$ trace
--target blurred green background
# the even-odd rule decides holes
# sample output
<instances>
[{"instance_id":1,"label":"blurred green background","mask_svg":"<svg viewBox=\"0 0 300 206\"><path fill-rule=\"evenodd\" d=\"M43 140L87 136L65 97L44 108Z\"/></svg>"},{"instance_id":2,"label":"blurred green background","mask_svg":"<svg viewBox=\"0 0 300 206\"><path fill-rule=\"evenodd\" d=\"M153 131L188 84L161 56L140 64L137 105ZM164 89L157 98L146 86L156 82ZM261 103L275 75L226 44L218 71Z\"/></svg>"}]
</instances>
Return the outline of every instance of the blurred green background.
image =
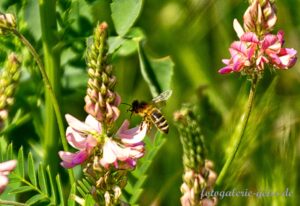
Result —
<instances>
[{"instance_id":1,"label":"blurred green background","mask_svg":"<svg viewBox=\"0 0 300 206\"><path fill-rule=\"evenodd\" d=\"M219 172L226 159L233 141L230 137L241 114L246 101L250 83L238 74L219 75L217 71L223 66L221 59L229 57L228 47L237 37L231 25L235 17L242 23L242 16L248 5L247 0L145 0L141 13L135 25L143 30L147 38L146 50L155 57L171 56L175 64L171 87L173 94L163 111L171 126L169 135L165 136L167 141L157 155L148 172L148 178L144 185L144 191L140 200L140 205L180 205L180 186L182 182L182 149L176 129L173 125L173 113L181 107L182 103L189 102L200 106L201 125L207 149L207 157L215 163L215 172ZM233 190L267 192L283 192L287 189L292 192L292 197L226 197L219 201L219 205L295 205L300 201L299 194L300 181L298 176L300 147L299 137L300 91L300 67L297 63L292 69L285 71L265 72L265 76L259 85L258 91L243 143L235 160L231 167L222 190ZM64 23L60 23L60 33L65 50L61 55L62 73L62 103L63 113L70 113L82 120L85 115L83 108L87 77L84 54L86 38L92 35L93 29L97 22L105 21L109 23L111 37L116 35L110 15L110 1L100 0L76 0L70 6L69 1L58 1L58 10ZM27 150L34 145L38 145L39 137L39 113L35 109L42 107L43 91L41 81L28 54L25 50L8 44L7 38L0 41L9 48L19 50L23 53L23 63L33 80L24 74L17 96L17 102L13 109L22 108L33 113L33 121L11 131L8 136L16 146L24 145ZM118 81L116 89L122 97L122 102L131 103L133 99L151 100L151 93L140 72L138 56L135 51L128 54L116 56L112 59ZM20 20L20 28L41 53L40 29L38 7L35 0L0 0L0 10L16 13ZM300 0L283 0L276 1L278 21L274 33L281 29L285 31L285 47L291 47L299 51L300 47ZM123 106L121 120L131 115L126 112L127 107ZM140 117L133 117L133 122L138 123ZM0 52L4 53L6 47L1 47Z\"/></svg>"}]
</instances>

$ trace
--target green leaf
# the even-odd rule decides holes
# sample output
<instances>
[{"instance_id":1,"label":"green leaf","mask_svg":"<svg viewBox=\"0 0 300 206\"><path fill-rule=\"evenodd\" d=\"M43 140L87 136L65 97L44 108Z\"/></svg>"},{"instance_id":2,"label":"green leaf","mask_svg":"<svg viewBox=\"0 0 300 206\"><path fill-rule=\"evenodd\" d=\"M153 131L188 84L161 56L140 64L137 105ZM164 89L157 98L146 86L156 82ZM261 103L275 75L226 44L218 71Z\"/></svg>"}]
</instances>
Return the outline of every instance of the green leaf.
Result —
<instances>
[{"instance_id":1,"label":"green leaf","mask_svg":"<svg viewBox=\"0 0 300 206\"><path fill-rule=\"evenodd\" d=\"M126 39L122 44L118 50L117 54L121 56L128 56L136 52L137 50L137 45L135 41L131 39Z\"/></svg>"},{"instance_id":2,"label":"green leaf","mask_svg":"<svg viewBox=\"0 0 300 206\"><path fill-rule=\"evenodd\" d=\"M94 201L93 197L89 194L90 195L86 195L85 198L85 202L84 206L94 206L96 202Z\"/></svg>"},{"instance_id":3,"label":"green leaf","mask_svg":"<svg viewBox=\"0 0 300 206\"><path fill-rule=\"evenodd\" d=\"M74 183L71 188L71 189L68 199L68 206L75 206L75 204L76 206L74 197L76 194L76 184Z\"/></svg>"},{"instance_id":4,"label":"green leaf","mask_svg":"<svg viewBox=\"0 0 300 206\"><path fill-rule=\"evenodd\" d=\"M30 180L33 185L37 186L36 175L34 164L33 157L32 158L32 154L31 151L28 155L28 175Z\"/></svg>"},{"instance_id":5,"label":"green leaf","mask_svg":"<svg viewBox=\"0 0 300 206\"><path fill-rule=\"evenodd\" d=\"M17 163L18 170L17 168L18 173L21 177L25 177L24 158L23 148L22 146L19 150L18 155L18 165Z\"/></svg>"},{"instance_id":6,"label":"green leaf","mask_svg":"<svg viewBox=\"0 0 300 206\"><path fill-rule=\"evenodd\" d=\"M47 181L45 175L45 171L42 164L40 164L38 170L38 179L39 185L43 193L44 193L48 195L49 195L47 184Z\"/></svg>"},{"instance_id":7,"label":"green leaf","mask_svg":"<svg viewBox=\"0 0 300 206\"><path fill-rule=\"evenodd\" d=\"M134 205L138 203L137 202L143 191L142 187L144 183L147 178L147 174L146 173L151 164L155 157L158 152L164 144L166 140L160 132L156 132L155 139L153 143L148 139L150 138L145 138L146 144L146 150L148 151L152 151L152 154L146 153L146 154L139 162L138 166L132 173L132 174L134 178L129 178L129 181L125 188L125 191L130 194L131 194L131 196L129 200L130 205Z\"/></svg>"},{"instance_id":8,"label":"green leaf","mask_svg":"<svg viewBox=\"0 0 300 206\"><path fill-rule=\"evenodd\" d=\"M26 204L31 205L32 205L38 202L47 201L47 196L40 194L38 194L32 197L26 201Z\"/></svg>"},{"instance_id":9,"label":"green leaf","mask_svg":"<svg viewBox=\"0 0 300 206\"><path fill-rule=\"evenodd\" d=\"M127 1L121 0L114 0L111 4L112 18L117 32L120 36L124 36L129 30L131 28L138 17L142 9L143 1L144 0L125 0Z\"/></svg>"},{"instance_id":10,"label":"green leaf","mask_svg":"<svg viewBox=\"0 0 300 206\"><path fill-rule=\"evenodd\" d=\"M112 54L113 53L118 49L119 49L125 40L126 39L121 38L123 37L118 36L116 37L109 37L108 39L109 49L108 54Z\"/></svg>"},{"instance_id":11,"label":"green leaf","mask_svg":"<svg viewBox=\"0 0 300 206\"><path fill-rule=\"evenodd\" d=\"M56 176L56 182L57 186L58 194L60 201L60 202L59 206L63 206L65 205L65 201L62 187L61 182L61 180L59 174Z\"/></svg>"},{"instance_id":12,"label":"green leaf","mask_svg":"<svg viewBox=\"0 0 300 206\"><path fill-rule=\"evenodd\" d=\"M55 187L56 186L52 175L51 172L49 165L48 165L46 169L49 179L50 183L51 197L51 201L55 203L56 201L57 203L57 197Z\"/></svg>"},{"instance_id":13,"label":"green leaf","mask_svg":"<svg viewBox=\"0 0 300 206\"><path fill-rule=\"evenodd\" d=\"M9 191L10 194L16 194L25 192L33 190L34 189L30 186L21 186L17 188Z\"/></svg>"},{"instance_id":14,"label":"green leaf","mask_svg":"<svg viewBox=\"0 0 300 206\"><path fill-rule=\"evenodd\" d=\"M7 159L9 159L9 160L14 158L13 155L13 144L11 144L13 143L9 144L7 151Z\"/></svg>"},{"instance_id":15,"label":"green leaf","mask_svg":"<svg viewBox=\"0 0 300 206\"><path fill-rule=\"evenodd\" d=\"M78 184L84 193L87 194L89 193L89 190L82 181L78 181ZM82 196L84 196L83 194Z\"/></svg>"},{"instance_id":16,"label":"green leaf","mask_svg":"<svg viewBox=\"0 0 300 206\"><path fill-rule=\"evenodd\" d=\"M141 45L141 41L139 41L138 44L138 49L140 65L142 75L144 79L147 83L150 89L152 96L154 97L158 95L162 92L166 90L170 89L171 79L173 72L174 63L172 61L170 57L166 57L158 59L156 59L149 57L144 50L143 46Z\"/></svg>"}]
</instances>

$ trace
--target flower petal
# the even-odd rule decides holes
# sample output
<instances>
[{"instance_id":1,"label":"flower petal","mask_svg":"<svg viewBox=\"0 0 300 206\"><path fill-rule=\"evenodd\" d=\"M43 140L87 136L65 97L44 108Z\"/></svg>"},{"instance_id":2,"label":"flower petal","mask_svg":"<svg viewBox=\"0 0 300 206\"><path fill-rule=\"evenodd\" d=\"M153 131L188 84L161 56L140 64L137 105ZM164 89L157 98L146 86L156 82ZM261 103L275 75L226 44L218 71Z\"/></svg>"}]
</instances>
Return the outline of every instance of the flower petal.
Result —
<instances>
[{"instance_id":1,"label":"flower petal","mask_svg":"<svg viewBox=\"0 0 300 206\"><path fill-rule=\"evenodd\" d=\"M66 113L65 117L70 127L71 127L75 130L81 132L85 132L91 130L91 127L83 122L80 121L71 115L67 114Z\"/></svg>"},{"instance_id":2,"label":"flower petal","mask_svg":"<svg viewBox=\"0 0 300 206\"><path fill-rule=\"evenodd\" d=\"M100 122L96 120L93 116L89 115L88 115L85 120L85 124L89 126L91 129L96 131L100 133L101 133L102 129Z\"/></svg>"},{"instance_id":3,"label":"flower petal","mask_svg":"<svg viewBox=\"0 0 300 206\"><path fill-rule=\"evenodd\" d=\"M142 141L146 135L148 129L148 125L146 123L142 123L142 125L129 129L129 121L127 120L125 120L121 126L118 132L117 131L117 136L120 137L122 142L126 144L136 144L142 142Z\"/></svg>"},{"instance_id":4,"label":"flower petal","mask_svg":"<svg viewBox=\"0 0 300 206\"><path fill-rule=\"evenodd\" d=\"M64 161L60 164L65 168L71 168L77 165L82 163L87 159L88 155L86 152L87 151L80 151L76 153L67 152L63 151L60 151L59 154L60 158Z\"/></svg>"},{"instance_id":5,"label":"flower petal","mask_svg":"<svg viewBox=\"0 0 300 206\"><path fill-rule=\"evenodd\" d=\"M238 21L237 19L234 19L233 23L233 27L237 34L237 35L239 38L245 33L242 27Z\"/></svg>"},{"instance_id":6,"label":"flower petal","mask_svg":"<svg viewBox=\"0 0 300 206\"><path fill-rule=\"evenodd\" d=\"M0 194L4 191L8 183L8 178L6 176L2 175L0 175Z\"/></svg>"},{"instance_id":7,"label":"flower petal","mask_svg":"<svg viewBox=\"0 0 300 206\"><path fill-rule=\"evenodd\" d=\"M11 172L14 168L15 170L16 164L17 166L17 161L15 160L11 160L1 163L0 164L0 175L1 173L3 174L5 172Z\"/></svg>"}]
</instances>

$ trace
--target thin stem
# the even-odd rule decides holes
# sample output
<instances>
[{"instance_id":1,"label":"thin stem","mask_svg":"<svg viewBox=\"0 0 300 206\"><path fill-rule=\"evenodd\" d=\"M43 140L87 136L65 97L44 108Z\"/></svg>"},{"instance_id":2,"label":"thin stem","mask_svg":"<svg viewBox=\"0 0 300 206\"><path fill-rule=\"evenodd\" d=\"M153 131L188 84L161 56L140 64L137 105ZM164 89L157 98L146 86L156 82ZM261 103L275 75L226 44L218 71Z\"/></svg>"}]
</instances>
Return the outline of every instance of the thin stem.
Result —
<instances>
[{"instance_id":1,"label":"thin stem","mask_svg":"<svg viewBox=\"0 0 300 206\"><path fill-rule=\"evenodd\" d=\"M36 51L27 39L17 30L12 30L12 31L28 49L29 51L33 56L37 64L46 88L49 92L55 113L60 135L63 148L66 151L68 151L68 146L67 142L65 138L65 134L63 121L59 105L56 97L45 70L41 60L39 56ZM73 170L69 169L68 171L69 173L71 186L73 184L75 180Z\"/></svg>"},{"instance_id":2,"label":"thin stem","mask_svg":"<svg viewBox=\"0 0 300 206\"><path fill-rule=\"evenodd\" d=\"M1 200L0 198L0 205L8 205L23 206L27 206L27 204L17 202L5 200Z\"/></svg>"},{"instance_id":3,"label":"thin stem","mask_svg":"<svg viewBox=\"0 0 300 206\"><path fill-rule=\"evenodd\" d=\"M254 97L256 92L257 82L258 84L258 78L256 77L255 76L253 80L252 80L250 92L248 97L247 106L245 111L241 117L240 123L237 126L232 136L233 139L236 139L235 143L231 152L229 156L221 170L220 174L216 182L216 186L218 187L222 184L226 174L237 153L243 137L249 119L253 104Z\"/></svg>"}]
</instances>

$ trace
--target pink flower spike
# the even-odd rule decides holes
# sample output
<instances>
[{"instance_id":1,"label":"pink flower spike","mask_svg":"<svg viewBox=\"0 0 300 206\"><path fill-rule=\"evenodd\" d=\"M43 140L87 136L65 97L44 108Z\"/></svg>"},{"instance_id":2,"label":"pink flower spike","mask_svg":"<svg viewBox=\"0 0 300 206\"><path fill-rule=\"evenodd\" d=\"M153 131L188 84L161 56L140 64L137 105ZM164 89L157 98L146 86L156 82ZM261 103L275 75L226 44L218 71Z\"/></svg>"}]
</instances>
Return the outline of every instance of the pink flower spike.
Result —
<instances>
[{"instance_id":1,"label":"pink flower spike","mask_svg":"<svg viewBox=\"0 0 300 206\"><path fill-rule=\"evenodd\" d=\"M17 161L15 160L11 160L1 163L0 164L0 194L4 191L8 183L8 179L7 177L12 170L15 169L16 165L17 165Z\"/></svg>"}]
</instances>

